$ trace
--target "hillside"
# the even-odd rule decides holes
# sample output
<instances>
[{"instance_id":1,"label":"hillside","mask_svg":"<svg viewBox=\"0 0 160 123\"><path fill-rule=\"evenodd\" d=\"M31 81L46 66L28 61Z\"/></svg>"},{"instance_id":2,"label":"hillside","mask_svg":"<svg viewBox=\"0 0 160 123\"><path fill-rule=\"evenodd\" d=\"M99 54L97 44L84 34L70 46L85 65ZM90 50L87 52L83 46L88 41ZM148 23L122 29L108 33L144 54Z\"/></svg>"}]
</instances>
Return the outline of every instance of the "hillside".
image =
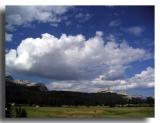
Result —
<instances>
[{"instance_id":1,"label":"hillside","mask_svg":"<svg viewBox=\"0 0 160 123\"><path fill-rule=\"evenodd\" d=\"M101 93L85 93L81 92L61 91L48 91L45 85L40 83L35 83L24 81L20 81L18 82L11 79L7 79L6 77L6 102L20 104L34 105L47 106L53 106L72 105L76 105L74 106L83 105L90 106L103 105L110 106L112 107L116 105L133 104L137 104L148 103L153 104L154 102L154 100L150 98L149 102L147 102L148 100L148 98L144 99L138 98L132 97L134 98L129 98L125 95L123 95L116 93L111 92Z\"/></svg>"}]
</instances>

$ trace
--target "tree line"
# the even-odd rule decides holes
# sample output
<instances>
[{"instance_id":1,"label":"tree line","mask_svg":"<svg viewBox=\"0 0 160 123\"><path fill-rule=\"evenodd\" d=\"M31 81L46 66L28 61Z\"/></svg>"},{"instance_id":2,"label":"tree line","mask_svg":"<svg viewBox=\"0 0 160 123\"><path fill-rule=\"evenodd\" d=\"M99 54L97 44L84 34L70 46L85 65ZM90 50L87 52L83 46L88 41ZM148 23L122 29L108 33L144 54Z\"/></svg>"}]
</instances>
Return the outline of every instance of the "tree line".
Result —
<instances>
[{"instance_id":1,"label":"tree line","mask_svg":"<svg viewBox=\"0 0 160 123\"><path fill-rule=\"evenodd\" d=\"M80 92L62 91L40 91L40 90L22 85L16 84L12 82L10 81L12 80L6 80L6 102L9 103L21 104L25 104L33 106L33 105L44 106L61 106L65 105L72 106L79 106L83 105L88 106L98 106L96 105L103 106L108 106L113 107L117 105L123 105L121 106L128 104L147 104L151 106L155 105L154 104L154 98L150 97L145 98L135 97L129 98L125 95L123 95L116 93L109 93L111 92L103 93L84 93Z\"/></svg>"}]
</instances>

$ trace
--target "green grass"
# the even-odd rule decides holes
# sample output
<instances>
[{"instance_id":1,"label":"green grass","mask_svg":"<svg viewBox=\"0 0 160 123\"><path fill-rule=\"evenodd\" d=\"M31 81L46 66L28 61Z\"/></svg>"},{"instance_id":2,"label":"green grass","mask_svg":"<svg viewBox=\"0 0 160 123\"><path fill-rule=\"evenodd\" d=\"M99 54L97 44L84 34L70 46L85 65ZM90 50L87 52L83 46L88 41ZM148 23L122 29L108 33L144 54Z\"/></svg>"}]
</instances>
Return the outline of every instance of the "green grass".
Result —
<instances>
[{"instance_id":1,"label":"green grass","mask_svg":"<svg viewBox=\"0 0 160 123\"><path fill-rule=\"evenodd\" d=\"M27 117L32 118L141 118L154 117L154 107L117 107L111 108L103 106L93 106L89 107L83 106L73 107L75 106L65 107L36 107L24 106L25 109L27 113Z\"/></svg>"}]
</instances>

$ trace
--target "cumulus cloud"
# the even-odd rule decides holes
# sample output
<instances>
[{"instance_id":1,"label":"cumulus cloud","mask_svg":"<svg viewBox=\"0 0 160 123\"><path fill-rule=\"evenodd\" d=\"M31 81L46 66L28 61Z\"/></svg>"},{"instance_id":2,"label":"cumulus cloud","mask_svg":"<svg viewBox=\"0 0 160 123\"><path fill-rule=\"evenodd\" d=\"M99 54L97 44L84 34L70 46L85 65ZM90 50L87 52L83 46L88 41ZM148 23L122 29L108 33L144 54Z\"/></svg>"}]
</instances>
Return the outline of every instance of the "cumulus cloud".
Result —
<instances>
[{"instance_id":1,"label":"cumulus cloud","mask_svg":"<svg viewBox=\"0 0 160 123\"><path fill-rule=\"evenodd\" d=\"M8 42L12 41L13 35L14 34L5 33L5 40Z\"/></svg>"},{"instance_id":2,"label":"cumulus cloud","mask_svg":"<svg viewBox=\"0 0 160 123\"><path fill-rule=\"evenodd\" d=\"M127 89L138 88L153 88L154 86L154 69L152 67L148 67L140 73L136 74L132 77L127 79L125 79L123 84L121 83L116 85L112 85L111 88L114 90L119 90L123 88L124 89L129 90Z\"/></svg>"},{"instance_id":3,"label":"cumulus cloud","mask_svg":"<svg viewBox=\"0 0 160 123\"><path fill-rule=\"evenodd\" d=\"M125 30L125 31L136 36L140 36L144 31L144 28L143 28L139 26L132 26L134 27L130 27L126 29Z\"/></svg>"},{"instance_id":4,"label":"cumulus cloud","mask_svg":"<svg viewBox=\"0 0 160 123\"><path fill-rule=\"evenodd\" d=\"M134 48L130 46L125 42L119 44L114 41L108 41L108 42L103 39L103 32L97 31L94 37L87 39L81 34L79 34L74 36L70 35L62 34L60 38L58 38L53 35L47 33L43 34L41 38L27 38L23 40L17 48L18 49L13 49L9 50L6 54L6 70L11 73L20 73L32 75L40 76L57 80L93 80L101 75L104 80L118 80L123 78L125 70L131 62L145 60L151 58L151 54L143 49L138 48Z\"/></svg>"},{"instance_id":5,"label":"cumulus cloud","mask_svg":"<svg viewBox=\"0 0 160 123\"><path fill-rule=\"evenodd\" d=\"M137 88L153 88L154 86L154 69L152 67L148 67L140 73L128 79L118 80L107 80L103 79L103 76L101 75L97 78L91 81L84 80L74 81L68 81L56 82L52 82L48 84L47 85L48 89L51 90L59 90L72 91L89 92L95 92L107 90L110 88L110 90L115 91L127 90Z\"/></svg>"},{"instance_id":6,"label":"cumulus cloud","mask_svg":"<svg viewBox=\"0 0 160 123\"><path fill-rule=\"evenodd\" d=\"M143 71L139 74L137 74L133 77L129 79L128 80L129 83L135 83L138 85L136 86L142 87L140 86L145 87L154 87L154 69L151 67L147 67L147 69Z\"/></svg>"},{"instance_id":7,"label":"cumulus cloud","mask_svg":"<svg viewBox=\"0 0 160 123\"><path fill-rule=\"evenodd\" d=\"M21 26L27 25L34 21L36 21L44 23L50 22L52 25L56 25L56 24L60 23L63 18L62 19L62 15L68 11L68 10L72 8L73 7L65 6L7 6L6 11L6 21L7 23L6 27L8 30L12 30L16 27L14 26L18 26L23 25Z\"/></svg>"}]
</instances>

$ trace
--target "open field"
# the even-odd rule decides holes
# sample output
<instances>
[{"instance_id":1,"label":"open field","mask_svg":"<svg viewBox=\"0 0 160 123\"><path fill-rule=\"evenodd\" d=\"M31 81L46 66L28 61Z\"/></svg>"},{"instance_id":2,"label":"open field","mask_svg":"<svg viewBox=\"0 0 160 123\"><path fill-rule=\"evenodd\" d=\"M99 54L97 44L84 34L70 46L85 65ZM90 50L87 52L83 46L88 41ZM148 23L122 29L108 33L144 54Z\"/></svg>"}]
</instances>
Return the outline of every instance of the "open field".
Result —
<instances>
[{"instance_id":1,"label":"open field","mask_svg":"<svg viewBox=\"0 0 160 123\"><path fill-rule=\"evenodd\" d=\"M23 108L25 109L27 113L27 117L32 118L141 118L154 117L154 107L117 107L111 108L103 106L92 106L88 107L84 106L72 107L36 107L24 106Z\"/></svg>"}]
</instances>

